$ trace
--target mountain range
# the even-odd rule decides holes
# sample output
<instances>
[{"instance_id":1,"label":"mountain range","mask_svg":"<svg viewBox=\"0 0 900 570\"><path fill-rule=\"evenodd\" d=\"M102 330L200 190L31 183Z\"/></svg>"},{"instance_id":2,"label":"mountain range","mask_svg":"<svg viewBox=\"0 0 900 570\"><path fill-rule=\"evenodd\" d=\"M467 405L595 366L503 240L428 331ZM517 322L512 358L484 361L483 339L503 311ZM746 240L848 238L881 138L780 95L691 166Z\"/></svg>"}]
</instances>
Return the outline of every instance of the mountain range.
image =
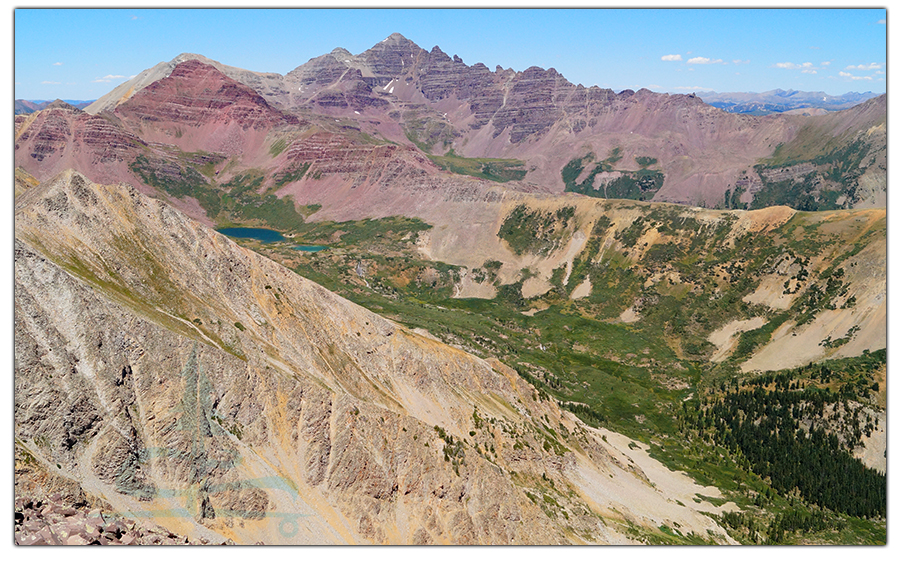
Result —
<instances>
[{"instance_id":1,"label":"mountain range","mask_svg":"<svg viewBox=\"0 0 900 570\"><path fill-rule=\"evenodd\" d=\"M776 89L760 93L748 93L740 92L718 93L711 91L697 93L706 103L729 112L759 115L804 110L808 113L843 110L879 95L871 92L858 93L850 92L837 96L832 96L822 92L806 92L794 90Z\"/></svg>"},{"instance_id":2,"label":"mountain range","mask_svg":"<svg viewBox=\"0 0 900 570\"><path fill-rule=\"evenodd\" d=\"M875 97L835 118L779 115L756 117L722 112L694 96L611 90L571 84L553 69L530 68L520 72L467 64L435 48L428 52L396 33L370 49L356 56L339 48L304 64L285 75L249 72L187 53L148 69L85 108L88 115L102 119L110 136L140 139L144 144L173 145L180 149L232 155L240 149L243 166L261 168L273 176L282 166L282 156L270 156L269 149L289 145L291 153L308 156L323 136L348 153L369 153L373 144L391 148L415 161L460 169L452 157L463 157L475 173L490 178L487 160L501 160L499 180L522 180L515 188L556 194L571 191L611 198L627 198L716 207L762 207L779 203L803 210L884 204L886 144L880 128L886 117L886 97ZM17 163L43 179L80 162L73 146L77 137L63 145L52 124L75 121L75 113L59 113L52 123L17 118ZM211 101L202 116L165 90L194 89L209 80L226 98L231 88L254 93L256 101L245 101L245 112L271 116L277 111L290 118L275 131L244 122L228 104ZM117 175L85 172L101 182L124 180L149 190L140 177L128 172L137 151L117 157ZM216 115L217 133L188 133L197 122ZM32 148L26 139L49 142L59 154L44 158L45 150ZM144 120L141 115L154 110L161 105L161 120ZM828 129L830 140L810 135ZM308 185L300 181L287 187L292 191ZM577 169L581 177L576 180L567 177ZM92 155L83 162L98 163Z\"/></svg>"},{"instance_id":3,"label":"mountain range","mask_svg":"<svg viewBox=\"0 0 900 570\"><path fill-rule=\"evenodd\" d=\"M47 100L33 101L21 99L15 99L15 115L28 114L41 110L58 100L51 101ZM93 100L61 100L65 103L69 104L78 108L83 109L93 103Z\"/></svg>"},{"instance_id":4,"label":"mountain range","mask_svg":"<svg viewBox=\"0 0 900 570\"><path fill-rule=\"evenodd\" d=\"M725 113L696 96L610 90L571 84L553 69L489 69L393 35L358 56L338 48L283 75L242 70L189 53L151 67L82 109L59 100L15 120L15 403L16 541L21 544L192 543L212 544L638 544L883 543L886 537L886 99L884 95L823 115ZM226 237L216 230L231 226L279 230L275 242Z\"/></svg>"}]
</instances>

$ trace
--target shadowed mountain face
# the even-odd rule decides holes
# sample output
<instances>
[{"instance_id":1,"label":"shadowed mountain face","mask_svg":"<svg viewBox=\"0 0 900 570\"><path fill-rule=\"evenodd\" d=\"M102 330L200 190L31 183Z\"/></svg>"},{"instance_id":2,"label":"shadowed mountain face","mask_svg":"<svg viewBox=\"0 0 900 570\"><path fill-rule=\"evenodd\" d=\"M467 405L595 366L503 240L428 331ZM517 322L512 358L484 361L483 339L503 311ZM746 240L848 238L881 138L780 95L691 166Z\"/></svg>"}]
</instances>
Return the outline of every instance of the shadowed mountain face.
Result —
<instances>
[{"instance_id":1,"label":"shadowed mountain face","mask_svg":"<svg viewBox=\"0 0 900 570\"><path fill-rule=\"evenodd\" d=\"M40 477L60 479L127 516L141 518L191 540L282 543L513 543L626 542L625 525L652 533L667 520L714 540L728 541L722 528L699 511L717 512L719 507L690 500L693 492L715 497L716 489L700 487L635 452L621 436L588 428L497 361L483 361L386 321L193 222L174 209L126 187L96 185L70 170L45 184L25 191L16 203L16 451L31 463L16 485L40 486Z\"/></svg>"}]
</instances>

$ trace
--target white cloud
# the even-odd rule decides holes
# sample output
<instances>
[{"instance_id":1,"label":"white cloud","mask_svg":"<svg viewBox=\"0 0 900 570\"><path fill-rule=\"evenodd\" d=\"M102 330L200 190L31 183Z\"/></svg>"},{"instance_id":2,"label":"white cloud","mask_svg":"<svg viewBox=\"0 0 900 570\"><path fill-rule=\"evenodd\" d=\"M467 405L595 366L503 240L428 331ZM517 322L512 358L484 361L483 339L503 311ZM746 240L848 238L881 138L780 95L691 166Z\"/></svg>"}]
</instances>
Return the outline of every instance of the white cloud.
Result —
<instances>
[{"instance_id":1,"label":"white cloud","mask_svg":"<svg viewBox=\"0 0 900 570\"><path fill-rule=\"evenodd\" d=\"M797 69L814 69L812 62L805 62L802 64L797 64L789 62L783 62L781 63L776 63L773 67L779 68L796 70Z\"/></svg>"},{"instance_id":2,"label":"white cloud","mask_svg":"<svg viewBox=\"0 0 900 570\"><path fill-rule=\"evenodd\" d=\"M64 64L61 62L56 62L51 65L55 66L61 66Z\"/></svg>"},{"instance_id":3,"label":"white cloud","mask_svg":"<svg viewBox=\"0 0 900 570\"><path fill-rule=\"evenodd\" d=\"M824 61L819 64L822 66L827 66L831 64L833 62L829 61Z\"/></svg>"},{"instance_id":4,"label":"white cloud","mask_svg":"<svg viewBox=\"0 0 900 570\"><path fill-rule=\"evenodd\" d=\"M874 79L870 76L855 76L847 72L841 71L838 76L853 80L868 80L870 81Z\"/></svg>"},{"instance_id":5,"label":"white cloud","mask_svg":"<svg viewBox=\"0 0 900 570\"><path fill-rule=\"evenodd\" d=\"M886 19L881 19L877 21L877 24L886 24Z\"/></svg>"},{"instance_id":6,"label":"white cloud","mask_svg":"<svg viewBox=\"0 0 900 570\"><path fill-rule=\"evenodd\" d=\"M114 75L110 74L105 76L101 78L97 78L91 82L98 83L108 83L115 79L121 79L126 76L120 75Z\"/></svg>"},{"instance_id":7,"label":"white cloud","mask_svg":"<svg viewBox=\"0 0 900 570\"><path fill-rule=\"evenodd\" d=\"M713 64L726 63L721 59L712 59L705 57L700 56L689 59L687 62L689 64Z\"/></svg>"},{"instance_id":8,"label":"white cloud","mask_svg":"<svg viewBox=\"0 0 900 570\"><path fill-rule=\"evenodd\" d=\"M814 69L804 69L800 71L802 72L800 73L809 74L817 74L817 71Z\"/></svg>"},{"instance_id":9,"label":"white cloud","mask_svg":"<svg viewBox=\"0 0 900 570\"><path fill-rule=\"evenodd\" d=\"M50 85L58 85L62 83L55 81L43 81L40 83Z\"/></svg>"},{"instance_id":10,"label":"white cloud","mask_svg":"<svg viewBox=\"0 0 900 570\"><path fill-rule=\"evenodd\" d=\"M735 59L731 61L733 62L731 63L738 64L749 64L750 62L750 60L749 59L745 60Z\"/></svg>"},{"instance_id":11,"label":"white cloud","mask_svg":"<svg viewBox=\"0 0 900 570\"><path fill-rule=\"evenodd\" d=\"M881 65L873 62L867 65L863 64L857 65L855 66L851 65L846 67L845 69L870 70L881 69Z\"/></svg>"},{"instance_id":12,"label":"white cloud","mask_svg":"<svg viewBox=\"0 0 900 570\"><path fill-rule=\"evenodd\" d=\"M682 61L682 56L679 54L668 54L670 55L665 55L661 57L662 62L663 61Z\"/></svg>"}]
</instances>

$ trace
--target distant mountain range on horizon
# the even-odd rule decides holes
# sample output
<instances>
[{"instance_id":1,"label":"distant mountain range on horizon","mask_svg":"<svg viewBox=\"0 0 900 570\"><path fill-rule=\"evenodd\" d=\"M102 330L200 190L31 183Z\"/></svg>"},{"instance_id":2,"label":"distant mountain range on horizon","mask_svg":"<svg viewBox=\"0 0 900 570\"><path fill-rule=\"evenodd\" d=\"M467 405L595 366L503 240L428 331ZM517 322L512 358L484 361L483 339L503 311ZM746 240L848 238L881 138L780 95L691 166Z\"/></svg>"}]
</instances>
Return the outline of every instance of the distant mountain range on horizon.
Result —
<instances>
[{"instance_id":1,"label":"distant mountain range on horizon","mask_svg":"<svg viewBox=\"0 0 900 570\"><path fill-rule=\"evenodd\" d=\"M765 115L775 113L787 112L803 109L815 109L827 112L847 109L881 94L869 91L862 93L850 92L837 96L830 95L820 91L812 92L794 90L775 89L759 93L751 92L732 92L720 93L712 91L695 93L707 104L731 113L757 115Z\"/></svg>"},{"instance_id":2,"label":"distant mountain range on horizon","mask_svg":"<svg viewBox=\"0 0 900 570\"><path fill-rule=\"evenodd\" d=\"M62 100L58 99L52 100L37 100L15 99L15 115L29 114L43 109L56 101L62 101L79 109L83 109L95 101L93 100Z\"/></svg>"}]
</instances>

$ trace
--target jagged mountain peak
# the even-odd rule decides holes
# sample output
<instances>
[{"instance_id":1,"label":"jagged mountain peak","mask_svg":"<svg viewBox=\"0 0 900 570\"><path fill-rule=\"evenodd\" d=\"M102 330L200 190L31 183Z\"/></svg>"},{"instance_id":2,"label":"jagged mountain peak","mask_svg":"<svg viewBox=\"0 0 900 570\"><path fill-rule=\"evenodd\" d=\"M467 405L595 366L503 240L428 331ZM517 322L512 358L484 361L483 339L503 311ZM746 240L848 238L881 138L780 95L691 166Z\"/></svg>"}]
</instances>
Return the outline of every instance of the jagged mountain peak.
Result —
<instances>
[{"instance_id":1,"label":"jagged mountain peak","mask_svg":"<svg viewBox=\"0 0 900 570\"><path fill-rule=\"evenodd\" d=\"M415 43L399 33L395 32L380 42L378 43L387 44L410 44L415 45Z\"/></svg>"},{"instance_id":2,"label":"jagged mountain peak","mask_svg":"<svg viewBox=\"0 0 900 570\"><path fill-rule=\"evenodd\" d=\"M352 53L346 49L342 47L335 47L330 53L330 55L337 59L338 58L346 58L353 57Z\"/></svg>"}]
</instances>

